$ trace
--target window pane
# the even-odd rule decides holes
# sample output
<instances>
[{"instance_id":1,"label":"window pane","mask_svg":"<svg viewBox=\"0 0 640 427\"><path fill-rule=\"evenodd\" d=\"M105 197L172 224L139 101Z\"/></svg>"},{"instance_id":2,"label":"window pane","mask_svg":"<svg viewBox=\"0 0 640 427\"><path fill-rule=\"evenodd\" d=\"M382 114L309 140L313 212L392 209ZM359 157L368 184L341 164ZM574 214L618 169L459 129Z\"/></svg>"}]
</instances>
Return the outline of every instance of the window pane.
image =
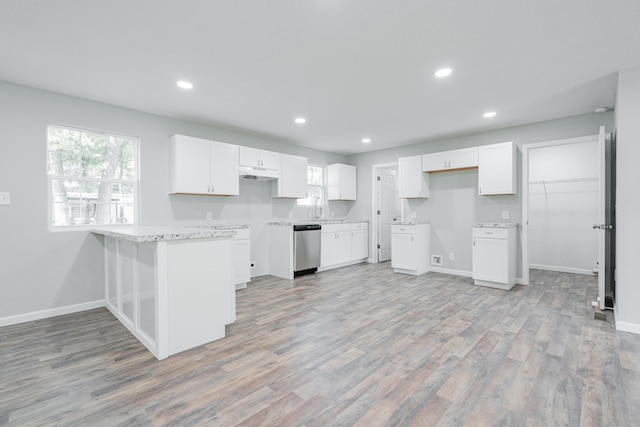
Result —
<instances>
[{"instance_id":1,"label":"window pane","mask_svg":"<svg viewBox=\"0 0 640 427\"><path fill-rule=\"evenodd\" d=\"M308 169L308 184L313 185L323 185L323 169L320 167L313 166L309 166Z\"/></svg>"},{"instance_id":2,"label":"window pane","mask_svg":"<svg viewBox=\"0 0 640 427\"><path fill-rule=\"evenodd\" d=\"M312 186L310 184L307 188L307 193L308 197L304 199L298 199L298 205L301 206L318 206L324 206L324 188L321 186Z\"/></svg>"}]
</instances>

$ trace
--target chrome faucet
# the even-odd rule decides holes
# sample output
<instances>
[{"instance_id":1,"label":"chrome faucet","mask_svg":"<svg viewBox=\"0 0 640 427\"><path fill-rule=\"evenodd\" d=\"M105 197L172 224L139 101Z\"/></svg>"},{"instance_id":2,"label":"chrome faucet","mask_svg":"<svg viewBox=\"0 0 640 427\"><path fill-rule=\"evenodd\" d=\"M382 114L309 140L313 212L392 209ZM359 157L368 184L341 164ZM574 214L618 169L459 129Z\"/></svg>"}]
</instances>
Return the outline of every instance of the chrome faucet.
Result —
<instances>
[{"instance_id":1,"label":"chrome faucet","mask_svg":"<svg viewBox=\"0 0 640 427\"><path fill-rule=\"evenodd\" d=\"M318 219L322 217L323 214L322 210L322 206L319 206L318 203L322 201L320 197L316 197L314 204L314 219Z\"/></svg>"}]
</instances>

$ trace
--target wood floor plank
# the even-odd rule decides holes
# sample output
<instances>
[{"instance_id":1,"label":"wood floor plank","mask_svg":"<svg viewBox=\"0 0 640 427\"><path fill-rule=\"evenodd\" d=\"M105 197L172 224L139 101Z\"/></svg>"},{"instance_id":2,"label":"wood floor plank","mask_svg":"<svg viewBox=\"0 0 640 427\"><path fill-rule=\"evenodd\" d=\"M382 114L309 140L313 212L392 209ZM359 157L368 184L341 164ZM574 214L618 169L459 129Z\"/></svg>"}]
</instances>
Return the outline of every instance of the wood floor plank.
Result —
<instances>
[{"instance_id":1,"label":"wood floor plank","mask_svg":"<svg viewBox=\"0 0 640 427\"><path fill-rule=\"evenodd\" d=\"M595 320L590 302L597 296L597 279L590 276L531 270L531 284L506 291L475 286L469 278L430 272L417 277L396 274L387 263L356 265L289 280L267 276L253 279L247 288L237 292L237 321L227 327L227 337L158 362L105 308L0 328L0 426L53 425L163 426L180 425L318 426L335 425L379 426L484 425L600 425L633 426L640 417L640 336L614 331L612 312L605 312L605 321Z\"/></svg>"}]
</instances>

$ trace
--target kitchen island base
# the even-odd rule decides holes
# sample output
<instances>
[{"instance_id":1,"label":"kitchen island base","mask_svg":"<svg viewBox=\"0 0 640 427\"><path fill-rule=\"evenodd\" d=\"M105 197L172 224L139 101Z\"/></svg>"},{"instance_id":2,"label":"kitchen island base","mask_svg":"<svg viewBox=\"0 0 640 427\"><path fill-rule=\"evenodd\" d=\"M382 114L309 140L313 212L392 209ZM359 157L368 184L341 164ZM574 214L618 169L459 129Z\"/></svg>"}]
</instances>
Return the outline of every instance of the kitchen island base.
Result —
<instances>
[{"instance_id":1,"label":"kitchen island base","mask_svg":"<svg viewBox=\"0 0 640 427\"><path fill-rule=\"evenodd\" d=\"M105 261L106 307L158 360L169 356L224 337L225 325L235 321L235 291L233 245L233 237L174 240L164 240L152 242L137 242L104 235Z\"/></svg>"}]
</instances>

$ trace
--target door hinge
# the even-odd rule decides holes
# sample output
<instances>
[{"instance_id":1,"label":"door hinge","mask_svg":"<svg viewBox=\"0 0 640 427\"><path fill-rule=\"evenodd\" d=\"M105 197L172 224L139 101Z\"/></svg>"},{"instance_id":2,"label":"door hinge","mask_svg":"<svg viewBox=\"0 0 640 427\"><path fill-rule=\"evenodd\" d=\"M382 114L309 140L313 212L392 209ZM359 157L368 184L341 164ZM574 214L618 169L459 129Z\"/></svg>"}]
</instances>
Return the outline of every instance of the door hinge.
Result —
<instances>
[{"instance_id":1,"label":"door hinge","mask_svg":"<svg viewBox=\"0 0 640 427\"><path fill-rule=\"evenodd\" d=\"M379 244L377 244L377 249L381 249L381 245Z\"/></svg>"},{"instance_id":2,"label":"door hinge","mask_svg":"<svg viewBox=\"0 0 640 427\"><path fill-rule=\"evenodd\" d=\"M377 210L377 215L380 215L381 213L381 211L379 210Z\"/></svg>"},{"instance_id":3,"label":"door hinge","mask_svg":"<svg viewBox=\"0 0 640 427\"><path fill-rule=\"evenodd\" d=\"M381 181L381 177L379 176L377 176L377 181Z\"/></svg>"}]
</instances>

